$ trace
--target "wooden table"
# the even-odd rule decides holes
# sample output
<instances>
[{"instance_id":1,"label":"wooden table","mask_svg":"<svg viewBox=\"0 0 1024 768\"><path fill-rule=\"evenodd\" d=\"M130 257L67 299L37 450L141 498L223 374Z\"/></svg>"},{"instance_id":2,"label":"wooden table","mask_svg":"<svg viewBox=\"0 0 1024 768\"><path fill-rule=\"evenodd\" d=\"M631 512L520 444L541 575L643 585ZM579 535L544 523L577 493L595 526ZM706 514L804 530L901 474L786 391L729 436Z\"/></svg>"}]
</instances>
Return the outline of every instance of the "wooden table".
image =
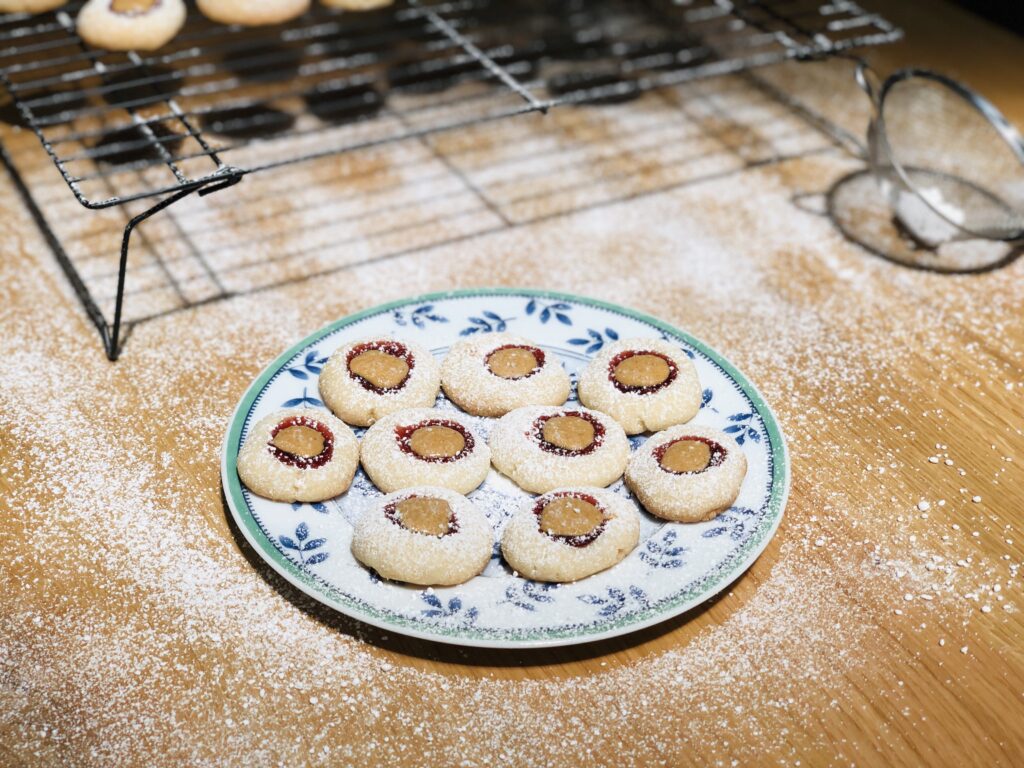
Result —
<instances>
[{"instance_id":1,"label":"wooden table","mask_svg":"<svg viewBox=\"0 0 1024 768\"><path fill-rule=\"evenodd\" d=\"M1024 364L1024 261L979 275L953 277L909 270L874 257L841 238L826 219L795 206L859 164L834 148L817 154L652 194L236 297L138 326L120 363L109 365L45 243L8 182L0 186L0 345L5 368L0 377L0 762L10 766L91 765L465 764L470 765L1024 765L1024 631L1020 569L1024 554ZM255 374L282 349L326 322L380 301L429 290L485 284L521 284L589 294L663 316L719 348L752 377L779 415L793 458L793 491L780 532L751 570L715 601L665 625L607 642L532 654L463 650L384 634L323 609L280 581L241 540L223 506L217 464L219 441L231 409ZM906 41L870 54L881 71L912 62L951 72L985 92L1018 124L1024 124L1024 43L951 6L919 0L885 10L907 33ZM832 118L862 132L866 111L853 87L842 95L819 88L809 95L840 109ZM571 118L552 116L536 130L565 130Z\"/></svg>"}]
</instances>

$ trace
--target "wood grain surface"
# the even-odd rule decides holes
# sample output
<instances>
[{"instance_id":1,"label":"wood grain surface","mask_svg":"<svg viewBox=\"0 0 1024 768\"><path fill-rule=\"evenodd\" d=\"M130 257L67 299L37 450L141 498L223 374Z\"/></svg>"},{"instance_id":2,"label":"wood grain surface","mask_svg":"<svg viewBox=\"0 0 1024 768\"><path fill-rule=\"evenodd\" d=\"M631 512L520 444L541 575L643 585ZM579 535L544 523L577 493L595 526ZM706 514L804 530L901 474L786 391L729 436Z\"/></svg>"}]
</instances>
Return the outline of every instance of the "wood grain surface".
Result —
<instances>
[{"instance_id":1,"label":"wood grain surface","mask_svg":"<svg viewBox=\"0 0 1024 768\"><path fill-rule=\"evenodd\" d=\"M118 364L105 361L93 330L7 176L0 183L0 384L0 763L11 766L92 765L1001 765L1024 765L1024 597L1018 568L1024 559L1024 261L979 274L950 276L893 265L841 237L816 205L834 181L862 164L803 123L808 153L677 186L637 176L608 203L541 217L510 200L502 211L516 226L465 232L449 242L361 261L347 245L351 265L308 279L289 273L259 289L138 324ZM475 285L521 285L571 291L630 305L685 328L726 354L756 383L778 415L792 453L793 492L779 533L755 565L719 598L664 625L606 642L526 654L453 648L379 632L316 605L273 575L234 529L221 497L217 454L230 411L259 370L294 341L338 317L403 295ZM887 5L884 13L907 31L904 41L869 54L882 73L913 62L963 77L1024 126L1024 41L953 6L921 0ZM831 120L862 137L867 110L846 65L809 64L764 72L764 82L792 89ZM627 141L598 109L524 119L522 131L557 136L564 151L584 133L591 146ZM714 141L756 153L757 141L709 118L675 92L649 98L636 110L678 107ZM337 196L350 189L328 179L362 161L345 159L298 167L287 178ZM314 236L286 227L279 217L231 230L261 238ZM454 153L466 136L440 136L431 146ZM462 156L470 175L494 159ZM208 205L232 208L221 192Z\"/></svg>"}]
</instances>

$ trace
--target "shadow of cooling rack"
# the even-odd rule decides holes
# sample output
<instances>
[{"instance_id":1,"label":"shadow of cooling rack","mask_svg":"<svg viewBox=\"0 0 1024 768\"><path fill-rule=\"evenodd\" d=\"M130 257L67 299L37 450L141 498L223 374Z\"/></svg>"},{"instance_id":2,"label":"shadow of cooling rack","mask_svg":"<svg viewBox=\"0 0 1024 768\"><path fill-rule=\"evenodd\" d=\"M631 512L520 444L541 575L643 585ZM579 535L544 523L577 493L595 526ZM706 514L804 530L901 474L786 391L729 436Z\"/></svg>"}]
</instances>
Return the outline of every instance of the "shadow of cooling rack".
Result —
<instances>
[{"instance_id":1,"label":"shadow of cooling rack","mask_svg":"<svg viewBox=\"0 0 1024 768\"><path fill-rule=\"evenodd\" d=\"M851 2L694 0L689 3L561 0L455 0L428 4L406 3L368 14L344 14L320 8L283 27L249 29L211 24L194 11L181 35L166 48L147 56L91 50L75 35L72 3L66 11L35 16L0 16L0 81L12 99L0 109L3 159L103 339L109 358L115 359L134 324L217 300L742 170L749 167L831 149L836 141L777 94L743 71L784 60L822 57L853 46L892 41L900 31Z\"/></svg>"}]
</instances>

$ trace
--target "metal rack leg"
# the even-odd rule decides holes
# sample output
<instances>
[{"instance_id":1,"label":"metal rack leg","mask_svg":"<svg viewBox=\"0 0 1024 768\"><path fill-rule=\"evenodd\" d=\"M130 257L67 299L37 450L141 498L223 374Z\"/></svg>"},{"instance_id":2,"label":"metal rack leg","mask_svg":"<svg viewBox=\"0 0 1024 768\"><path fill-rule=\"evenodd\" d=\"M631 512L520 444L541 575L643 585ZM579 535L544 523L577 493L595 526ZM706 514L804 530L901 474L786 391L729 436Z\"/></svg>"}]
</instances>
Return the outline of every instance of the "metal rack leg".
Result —
<instances>
[{"instance_id":1,"label":"metal rack leg","mask_svg":"<svg viewBox=\"0 0 1024 768\"><path fill-rule=\"evenodd\" d=\"M212 179L204 186L198 186L183 190L162 200L158 203L130 220L125 227L122 240L118 274L118 279L113 322L108 326L108 333L104 334L104 344L108 358L112 361L116 361L120 353L122 320L128 257L130 245L131 235L140 224L156 214L196 191L201 197L238 183L243 175L235 168L224 166L219 178Z\"/></svg>"}]
</instances>

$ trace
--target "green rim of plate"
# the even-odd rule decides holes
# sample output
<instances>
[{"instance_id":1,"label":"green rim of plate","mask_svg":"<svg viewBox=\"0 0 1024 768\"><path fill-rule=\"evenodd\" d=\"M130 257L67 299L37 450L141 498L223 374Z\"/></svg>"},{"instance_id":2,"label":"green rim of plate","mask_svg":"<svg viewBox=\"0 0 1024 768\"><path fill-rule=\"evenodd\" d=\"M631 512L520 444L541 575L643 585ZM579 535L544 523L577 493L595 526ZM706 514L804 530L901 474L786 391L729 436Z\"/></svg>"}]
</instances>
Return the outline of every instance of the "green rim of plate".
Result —
<instances>
[{"instance_id":1,"label":"green rim of plate","mask_svg":"<svg viewBox=\"0 0 1024 768\"><path fill-rule=\"evenodd\" d=\"M786 444L774 415L758 391L729 361L695 337L650 315L601 300L566 293L524 288L476 288L425 294L379 305L342 318L310 335L276 358L248 388L233 414L223 448L221 474L229 509L246 539L268 564L304 593L349 616L377 627L428 640L479 647L524 648L574 644L595 641L639 630L675 616L711 598L743 574L765 548L780 524L789 489L789 468ZM372 316L410 305L442 300L491 296L519 296L563 300L611 311L651 325L686 342L713 361L738 384L758 412L771 443L772 489L765 516L758 530L729 559L732 567L716 569L681 593L650 608L598 625L568 629L537 629L525 635L511 631L506 635L493 631L482 632L471 626L430 625L364 604L335 589L289 560L265 535L246 502L235 467L242 429L253 405L268 382L300 351L338 330Z\"/></svg>"}]
</instances>

